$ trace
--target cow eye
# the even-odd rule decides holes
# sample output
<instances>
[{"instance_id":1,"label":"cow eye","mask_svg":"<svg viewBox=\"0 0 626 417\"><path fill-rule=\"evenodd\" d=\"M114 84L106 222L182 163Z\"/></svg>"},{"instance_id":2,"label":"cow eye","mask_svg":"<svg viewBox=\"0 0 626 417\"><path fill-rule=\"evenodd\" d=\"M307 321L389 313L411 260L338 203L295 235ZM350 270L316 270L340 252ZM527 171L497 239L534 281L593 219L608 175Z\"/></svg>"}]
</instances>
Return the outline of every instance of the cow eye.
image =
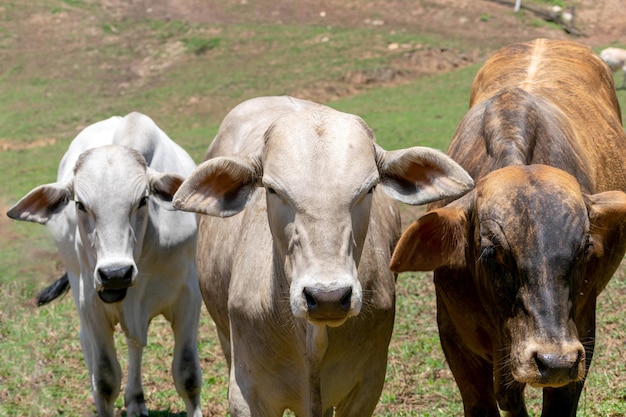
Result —
<instances>
[{"instance_id":1,"label":"cow eye","mask_svg":"<svg viewBox=\"0 0 626 417\"><path fill-rule=\"evenodd\" d=\"M138 205L138 208L142 208L142 207L146 206L146 205L148 201L148 196L145 196L141 198Z\"/></svg>"},{"instance_id":2,"label":"cow eye","mask_svg":"<svg viewBox=\"0 0 626 417\"><path fill-rule=\"evenodd\" d=\"M87 211L83 203L79 201L76 201L76 208L80 211L85 212Z\"/></svg>"},{"instance_id":3,"label":"cow eye","mask_svg":"<svg viewBox=\"0 0 626 417\"><path fill-rule=\"evenodd\" d=\"M374 190L375 190L376 186L372 186L368 191L367 193L369 194L373 194Z\"/></svg>"},{"instance_id":4,"label":"cow eye","mask_svg":"<svg viewBox=\"0 0 626 417\"><path fill-rule=\"evenodd\" d=\"M266 187L266 191L270 194L277 194L274 188L270 187Z\"/></svg>"}]
</instances>

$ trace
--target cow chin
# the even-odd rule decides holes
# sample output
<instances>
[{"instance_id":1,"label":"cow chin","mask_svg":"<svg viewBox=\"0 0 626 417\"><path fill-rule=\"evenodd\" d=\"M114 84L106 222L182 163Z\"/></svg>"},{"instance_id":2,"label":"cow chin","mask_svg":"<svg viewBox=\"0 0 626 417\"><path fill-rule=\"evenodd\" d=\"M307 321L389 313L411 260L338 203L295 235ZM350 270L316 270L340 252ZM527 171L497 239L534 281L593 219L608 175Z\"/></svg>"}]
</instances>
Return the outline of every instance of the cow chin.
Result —
<instances>
[{"instance_id":1,"label":"cow chin","mask_svg":"<svg viewBox=\"0 0 626 417\"><path fill-rule=\"evenodd\" d=\"M309 322L314 325L317 326L339 327L341 327L348 319L350 317L345 317L337 319L322 319L324 320L317 319L313 319L309 316Z\"/></svg>"},{"instance_id":2,"label":"cow chin","mask_svg":"<svg viewBox=\"0 0 626 417\"><path fill-rule=\"evenodd\" d=\"M122 289L108 290L97 291L98 295L101 300L106 303L114 303L121 302L125 297L127 293L127 287Z\"/></svg>"}]
</instances>

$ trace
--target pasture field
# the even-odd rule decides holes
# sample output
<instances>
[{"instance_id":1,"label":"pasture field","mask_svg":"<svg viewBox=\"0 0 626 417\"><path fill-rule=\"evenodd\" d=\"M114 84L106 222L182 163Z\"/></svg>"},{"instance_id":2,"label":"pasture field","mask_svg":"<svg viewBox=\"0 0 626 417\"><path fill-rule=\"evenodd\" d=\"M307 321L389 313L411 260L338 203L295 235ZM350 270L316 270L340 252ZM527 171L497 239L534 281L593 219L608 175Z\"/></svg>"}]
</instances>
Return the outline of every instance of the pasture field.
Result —
<instances>
[{"instance_id":1,"label":"pasture field","mask_svg":"<svg viewBox=\"0 0 626 417\"><path fill-rule=\"evenodd\" d=\"M444 150L467 107L472 79L484 58L498 46L493 39L505 27L518 29L518 40L541 36L564 36L556 28L537 23L530 17L518 18L492 4L489 15L476 10L476 20L485 24L485 42L477 46L476 39L419 30L419 26L376 24L377 20L394 22L384 9L375 9L377 1L363 1L364 8L354 24L320 21L320 11L303 23L289 25L283 8L280 22L271 14L257 15L254 8L244 10L245 2L211 1L224 9L212 22L192 18L194 10L166 16L158 9L163 2L155 2L154 10L125 7L115 0L35 0L28 2L4 0L0 6L0 301L0 416L90 416L94 410L78 337L78 318L70 295L43 308L34 306L33 296L64 271L43 226L10 221L5 215L6 209L34 186L55 180L57 165L69 142L83 127L114 114L139 110L149 115L199 163L222 118L236 103L258 95L290 94L320 101L340 110L358 114L375 130L379 144L390 150L419 144ZM461 400L440 348L435 319L435 299L431 273L409 273L398 276L398 307L390 351L386 383L375 416L435 416L462 415ZM592 366L580 403L578 416L626 416L626 267L622 265L598 301L597 343ZM144 386L151 416L184 416L184 405L174 389L170 370L173 342L168 323L159 317L153 321L144 358ZM200 353L203 372L203 409L206 416L227 416L227 370L211 320L203 310L200 331ZM540 415L540 391L527 389L533 415ZM419 216L423 209L404 206L402 210L405 224ZM116 333L121 367L126 367L124 335ZM618 91L623 111L626 107L626 91ZM123 407L121 395L116 404Z\"/></svg>"}]
</instances>

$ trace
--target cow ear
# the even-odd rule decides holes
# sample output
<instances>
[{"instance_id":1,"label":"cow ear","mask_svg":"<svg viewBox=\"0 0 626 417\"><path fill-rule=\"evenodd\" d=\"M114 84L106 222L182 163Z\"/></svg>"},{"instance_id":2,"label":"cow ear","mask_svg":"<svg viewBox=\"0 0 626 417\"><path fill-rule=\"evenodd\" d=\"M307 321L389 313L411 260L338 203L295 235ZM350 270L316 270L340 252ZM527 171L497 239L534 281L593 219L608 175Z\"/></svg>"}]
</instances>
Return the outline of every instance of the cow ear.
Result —
<instances>
[{"instance_id":1,"label":"cow ear","mask_svg":"<svg viewBox=\"0 0 626 417\"><path fill-rule=\"evenodd\" d=\"M464 265L465 261L464 251L466 239L467 222L465 212L461 209L456 207L452 208L446 207L430 211L409 226L402 235L394 251L390 264L390 269L397 273L408 271L429 271L445 265L459 267Z\"/></svg>"},{"instance_id":2,"label":"cow ear","mask_svg":"<svg viewBox=\"0 0 626 417\"><path fill-rule=\"evenodd\" d=\"M218 157L208 160L201 164L183 183L175 195L173 204L175 208L185 211L190 211L220 217L228 217L236 214L243 210L257 187L259 175L259 164L255 164L249 159L234 157Z\"/></svg>"},{"instance_id":3,"label":"cow ear","mask_svg":"<svg viewBox=\"0 0 626 417\"><path fill-rule=\"evenodd\" d=\"M473 179L462 167L442 152L426 147L414 147L406 149L393 151L386 151L376 145L377 159L383 189L393 198L404 203L415 205L426 204L440 199L457 197L469 191L474 185Z\"/></svg>"},{"instance_id":4,"label":"cow ear","mask_svg":"<svg viewBox=\"0 0 626 417\"><path fill-rule=\"evenodd\" d=\"M158 203L168 210L174 210L170 203L171 203L176 193L183 182L184 178L178 174L168 173L160 173L149 168L147 169L151 195L155 198Z\"/></svg>"},{"instance_id":5,"label":"cow ear","mask_svg":"<svg viewBox=\"0 0 626 417\"><path fill-rule=\"evenodd\" d=\"M619 191L609 191L592 195L584 195L584 197L588 212L590 227L590 234L593 240L595 255L600 257L604 255L603 247L612 248L616 244L624 240L622 238L626 232L626 193Z\"/></svg>"},{"instance_id":6,"label":"cow ear","mask_svg":"<svg viewBox=\"0 0 626 417\"><path fill-rule=\"evenodd\" d=\"M46 224L52 216L65 208L71 198L72 183L57 182L36 187L9 209L7 213L8 217L17 220L34 222L41 224Z\"/></svg>"}]
</instances>

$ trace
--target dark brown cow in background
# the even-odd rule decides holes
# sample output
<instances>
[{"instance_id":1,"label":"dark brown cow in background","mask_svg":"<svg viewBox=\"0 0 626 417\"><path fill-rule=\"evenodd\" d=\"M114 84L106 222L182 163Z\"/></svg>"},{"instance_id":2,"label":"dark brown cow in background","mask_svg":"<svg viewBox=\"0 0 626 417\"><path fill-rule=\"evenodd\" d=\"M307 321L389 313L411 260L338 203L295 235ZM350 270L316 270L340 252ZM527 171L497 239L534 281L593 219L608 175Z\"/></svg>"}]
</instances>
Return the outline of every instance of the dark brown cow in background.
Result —
<instances>
[{"instance_id":1,"label":"dark brown cow in background","mask_svg":"<svg viewBox=\"0 0 626 417\"><path fill-rule=\"evenodd\" d=\"M406 230L395 251L390 267L396 272L434 269L441 344L462 395L466 416L500 416L498 407L512 416L528 416L522 392L527 384L543 388L543 416L574 416L594 348L596 299L618 267L626 249L626 194L619 190L626 190L626 142L611 72L591 50L574 42L540 39L503 48L487 61L474 80L469 111L460 124L447 153L476 179L476 188L458 200L432 204L429 211Z\"/></svg>"}]
</instances>

